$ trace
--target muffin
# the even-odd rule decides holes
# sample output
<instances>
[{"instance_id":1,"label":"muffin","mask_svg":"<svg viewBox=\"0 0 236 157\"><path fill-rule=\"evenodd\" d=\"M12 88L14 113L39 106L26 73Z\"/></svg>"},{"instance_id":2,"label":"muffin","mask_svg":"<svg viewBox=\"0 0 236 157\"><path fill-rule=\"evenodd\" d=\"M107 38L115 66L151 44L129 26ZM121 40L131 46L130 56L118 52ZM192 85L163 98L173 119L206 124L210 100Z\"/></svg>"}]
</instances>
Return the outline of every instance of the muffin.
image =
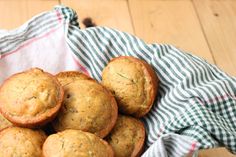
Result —
<instances>
[{"instance_id":1,"label":"muffin","mask_svg":"<svg viewBox=\"0 0 236 157\"><path fill-rule=\"evenodd\" d=\"M143 117L147 113L148 113L152 106L156 96L158 83L158 79L154 71L150 65L143 61L139 59L133 57L127 56L123 56L112 59L109 63L104 69L102 73L102 84L110 90L114 95L117 101L119 110L122 113L130 115L137 117Z\"/></svg>"},{"instance_id":2,"label":"muffin","mask_svg":"<svg viewBox=\"0 0 236 157\"><path fill-rule=\"evenodd\" d=\"M52 75L42 70L37 68L33 68L24 72L18 73L10 77L6 80L4 82L0 88L0 111L4 117L14 124L19 126L30 127L37 127L46 123L53 119L55 117L61 106L61 103L63 99L64 93L63 89L58 80Z\"/></svg>"},{"instance_id":3,"label":"muffin","mask_svg":"<svg viewBox=\"0 0 236 157\"><path fill-rule=\"evenodd\" d=\"M12 123L7 120L4 116L3 117L1 113L0 115L0 130L1 130L7 127L12 126Z\"/></svg>"},{"instance_id":4,"label":"muffin","mask_svg":"<svg viewBox=\"0 0 236 157\"><path fill-rule=\"evenodd\" d=\"M58 134L53 134L48 137L43 145L43 156L46 157L76 157L113 157L114 153L110 145L107 144L107 142L101 139L95 135L90 133L81 131L79 130L74 130L70 129L62 132L56 133Z\"/></svg>"},{"instance_id":5,"label":"muffin","mask_svg":"<svg viewBox=\"0 0 236 157\"><path fill-rule=\"evenodd\" d=\"M134 118L128 116L120 115L119 114L117 121L117 122L114 128L111 132L106 138L107 142L111 145L114 151L115 155L115 157L136 157L141 156L142 150L143 152L143 147L145 139L145 130L144 126L142 122Z\"/></svg>"},{"instance_id":6,"label":"muffin","mask_svg":"<svg viewBox=\"0 0 236 157\"><path fill-rule=\"evenodd\" d=\"M41 131L37 130L33 130L26 128L12 127L8 127L10 128L3 129L0 133L0 156L3 157L42 157L42 146L44 142L46 139L46 135Z\"/></svg>"},{"instance_id":7,"label":"muffin","mask_svg":"<svg viewBox=\"0 0 236 157\"><path fill-rule=\"evenodd\" d=\"M111 130L115 124L117 117L118 112L117 105L115 99L109 91L97 82L93 80L76 80L72 82L63 86L65 93L65 97L63 101L63 104L59 113L57 117L53 122L54 129L57 131L62 131L66 129L76 129L85 131L93 133L102 138L106 136Z\"/></svg>"},{"instance_id":8,"label":"muffin","mask_svg":"<svg viewBox=\"0 0 236 157\"><path fill-rule=\"evenodd\" d=\"M69 83L74 81L75 80L92 80L92 78L81 72L77 71L63 71L65 72L61 72L56 75L57 78L61 84L63 86Z\"/></svg>"}]
</instances>

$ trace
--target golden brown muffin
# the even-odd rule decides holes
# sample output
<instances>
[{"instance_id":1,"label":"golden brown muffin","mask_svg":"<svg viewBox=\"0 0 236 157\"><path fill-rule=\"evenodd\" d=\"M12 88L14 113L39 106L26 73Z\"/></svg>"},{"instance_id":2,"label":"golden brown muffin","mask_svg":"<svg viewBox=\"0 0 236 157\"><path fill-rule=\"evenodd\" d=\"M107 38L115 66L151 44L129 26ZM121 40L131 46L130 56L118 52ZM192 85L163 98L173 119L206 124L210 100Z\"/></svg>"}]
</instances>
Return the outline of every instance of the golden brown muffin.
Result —
<instances>
[{"instance_id":1,"label":"golden brown muffin","mask_svg":"<svg viewBox=\"0 0 236 157\"><path fill-rule=\"evenodd\" d=\"M61 84L63 86L67 84L76 80L92 80L92 78L81 72L77 71L63 71L65 72L61 72L56 75L57 78Z\"/></svg>"},{"instance_id":2,"label":"golden brown muffin","mask_svg":"<svg viewBox=\"0 0 236 157\"><path fill-rule=\"evenodd\" d=\"M0 133L0 157L42 157L42 146L44 142L46 139L46 135L41 131L37 130L33 130L25 128L13 127L8 127L10 128L3 129Z\"/></svg>"},{"instance_id":3,"label":"golden brown muffin","mask_svg":"<svg viewBox=\"0 0 236 157\"><path fill-rule=\"evenodd\" d=\"M52 75L43 71L43 70L37 68L33 68L24 72L18 73L5 80L0 89L0 110L4 117L13 123L19 126L30 127L37 127L46 123L55 117L61 106L61 103L63 99L64 92L62 87L57 79Z\"/></svg>"},{"instance_id":4,"label":"golden brown muffin","mask_svg":"<svg viewBox=\"0 0 236 157\"><path fill-rule=\"evenodd\" d=\"M142 122L134 118L128 116L120 115L119 115L115 126L111 132L106 138L106 139L113 149L115 154L115 157L136 157L141 156L142 150L143 152L143 147L145 139L145 130L144 126Z\"/></svg>"},{"instance_id":5,"label":"golden brown muffin","mask_svg":"<svg viewBox=\"0 0 236 157\"><path fill-rule=\"evenodd\" d=\"M156 96L157 90L158 80L156 75L153 69L145 62L139 59L133 57L127 56L123 56L116 58L112 59L108 65L104 69L102 73L102 84L110 90L114 95L117 101L119 110L121 113L132 115L136 117L143 117L147 113L148 113L151 108Z\"/></svg>"},{"instance_id":6,"label":"golden brown muffin","mask_svg":"<svg viewBox=\"0 0 236 157\"><path fill-rule=\"evenodd\" d=\"M59 133L50 135L46 140L43 146L43 156L46 157L113 157L114 153L110 145L107 144L107 142L101 139L95 135L87 132L85 132L78 130L73 130L69 129Z\"/></svg>"},{"instance_id":7,"label":"golden brown muffin","mask_svg":"<svg viewBox=\"0 0 236 157\"><path fill-rule=\"evenodd\" d=\"M106 136L111 130L115 124L117 117L118 112L117 105L115 99L109 91L99 84L93 80L76 80L64 86L63 87L65 92L65 96L62 107L57 117L53 123L53 125L56 131L61 131L67 129L76 129L85 131L93 133L102 138Z\"/></svg>"},{"instance_id":8,"label":"golden brown muffin","mask_svg":"<svg viewBox=\"0 0 236 157\"><path fill-rule=\"evenodd\" d=\"M4 116L3 117L1 113L0 115L0 130L1 130L7 127L12 126L12 123L7 120Z\"/></svg>"}]
</instances>

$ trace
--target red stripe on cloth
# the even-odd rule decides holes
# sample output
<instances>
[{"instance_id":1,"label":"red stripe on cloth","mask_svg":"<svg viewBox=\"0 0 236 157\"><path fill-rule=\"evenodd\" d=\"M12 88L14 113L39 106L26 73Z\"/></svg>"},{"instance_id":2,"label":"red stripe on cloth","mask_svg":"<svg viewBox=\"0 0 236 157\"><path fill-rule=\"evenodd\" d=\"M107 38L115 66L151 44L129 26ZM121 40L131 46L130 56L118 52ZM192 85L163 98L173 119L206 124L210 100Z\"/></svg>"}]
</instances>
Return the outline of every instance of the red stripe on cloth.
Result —
<instances>
[{"instance_id":1,"label":"red stripe on cloth","mask_svg":"<svg viewBox=\"0 0 236 157\"><path fill-rule=\"evenodd\" d=\"M59 23L61 23L62 18L61 17L61 13L57 10L56 9L56 13Z\"/></svg>"},{"instance_id":2,"label":"red stripe on cloth","mask_svg":"<svg viewBox=\"0 0 236 157\"><path fill-rule=\"evenodd\" d=\"M162 134L164 130L164 126L163 126L161 127L160 128L158 133L157 131L157 135L159 138Z\"/></svg>"},{"instance_id":3,"label":"red stripe on cloth","mask_svg":"<svg viewBox=\"0 0 236 157\"><path fill-rule=\"evenodd\" d=\"M53 33L61 27L57 27L57 28L51 30L43 35L39 37L36 37L31 39L27 42L26 42L17 48L17 49L6 53L1 56L1 59L17 52L21 49L25 47L38 40L46 37Z\"/></svg>"},{"instance_id":4,"label":"red stripe on cloth","mask_svg":"<svg viewBox=\"0 0 236 157\"><path fill-rule=\"evenodd\" d=\"M191 145L189 152L189 154L191 154L195 151L197 144L196 142L193 142Z\"/></svg>"},{"instance_id":5,"label":"red stripe on cloth","mask_svg":"<svg viewBox=\"0 0 236 157\"><path fill-rule=\"evenodd\" d=\"M74 57L74 56L73 54L73 59L76 64L82 71L83 72L89 76L90 76L86 68L80 64L78 60Z\"/></svg>"},{"instance_id":6,"label":"red stripe on cloth","mask_svg":"<svg viewBox=\"0 0 236 157\"><path fill-rule=\"evenodd\" d=\"M195 98L201 105L205 105L208 104L206 105L217 103L217 102L226 100L230 97L234 99L236 99L236 96L228 94L224 94L226 95L219 96L206 100L202 100L199 98Z\"/></svg>"},{"instance_id":7,"label":"red stripe on cloth","mask_svg":"<svg viewBox=\"0 0 236 157\"><path fill-rule=\"evenodd\" d=\"M206 100L207 103L215 103L221 100L225 100L229 97L233 97L232 98L236 99L236 96L227 94L221 96L215 97L211 99Z\"/></svg>"}]
</instances>

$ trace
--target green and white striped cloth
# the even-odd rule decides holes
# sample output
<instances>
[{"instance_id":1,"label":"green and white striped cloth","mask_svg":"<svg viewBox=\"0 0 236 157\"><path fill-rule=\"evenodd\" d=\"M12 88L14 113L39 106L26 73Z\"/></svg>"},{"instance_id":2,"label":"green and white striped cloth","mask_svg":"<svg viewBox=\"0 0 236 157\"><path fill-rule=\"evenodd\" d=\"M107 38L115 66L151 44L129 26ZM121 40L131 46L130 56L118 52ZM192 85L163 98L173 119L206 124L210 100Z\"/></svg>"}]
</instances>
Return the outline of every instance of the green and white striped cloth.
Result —
<instances>
[{"instance_id":1,"label":"green and white striped cloth","mask_svg":"<svg viewBox=\"0 0 236 157\"><path fill-rule=\"evenodd\" d=\"M228 75L213 65L200 58L184 52L170 45L156 44L147 44L140 39L127 33L104 27L95 27L81 30L77 21L77 16L75 12L69 8L62 6L57 6L54 10L38 15L16 30L3 32L0 33L0 82L13 73L27 69L36 66L45 69L50 72L55 73L62 70L79 70L88 74L99 81L101 80L101 72L111 58L119 56L133 56L144 60L152 66L160 80L160 85L155 103L150 112L142 120L145 125L147 134L146 141L146 149L142 157L165 157L169 156L178 157L183 156L201 149L223 146L233 153L236 153L236 78Z\"/></svg>"}]
</instances>

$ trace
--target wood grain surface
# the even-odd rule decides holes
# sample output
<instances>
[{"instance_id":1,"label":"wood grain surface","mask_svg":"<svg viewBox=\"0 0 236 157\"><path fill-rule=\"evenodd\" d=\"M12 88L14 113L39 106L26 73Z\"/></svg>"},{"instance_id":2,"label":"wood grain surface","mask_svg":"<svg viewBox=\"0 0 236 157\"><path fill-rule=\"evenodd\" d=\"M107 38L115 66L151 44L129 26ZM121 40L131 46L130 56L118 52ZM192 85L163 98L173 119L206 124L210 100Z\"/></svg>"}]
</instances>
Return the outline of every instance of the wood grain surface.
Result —
<instances>
[{"instance_id":1,"label":"wood grain surface","mask_svg":"<svg viewBox=\"0 0 236 157\"><path fill-rule=\"evenodd\" d=\"M213 59L209 49L198 19L193 6L192 2L188 0L181 0L177 1L169 0L164 1L162 0L130 0L129 3L132 17L134 25L135 34L143 39L148 42L170 43L184 50L192 53L204 58L213 64Z\"/></svg>"},{"instance_id":2,"label":"wood grain surface","mask_svg":"<svg viewBox=\"0 0 236 157\"><path fill-rule=\"evenodd\" d=\"M193 0L194 6L195 4L196 11L199 16L199 20L201 21L202 27L208 42L216 63L219 67L228 73L232 75L236 76L236 0Z\"/></svg>"},{"instance_id":3,"label":"wood grain surface","mask_svg":"<svg viewBox=\"0 0 236 157\"><path fill-rule=\"evenodd\" d=\"M52 6L59 4L59 1L57 0L0 0L0 29L13 29L18 27L24 23L32 17L44 11L50 10L54 7Z\"/></svg>"},{"instance_id":4,"label":"wood grain surface","mask_svg":"<svg viewBox=\"0 0 236 157\"><path fill-rule=\"evenodd\" d=\"M80 22L87 17L91 17L98 26L105 26L115 28L135 35L150 43L154 42L171 44L175 45L181 49L199 56L205 59L211 63L217 64L221 69L230 74L236 76L236 0L0 0L0 29L13 29L18 27L35 15L46 10L51 10L56 4L63 4L72 8L78 13ZM199 153L199 157L236 157L223 148L219 148L215 149L203 150ZM85 27L81 24L82 28Z\"/></svg>"}]
</instances>

